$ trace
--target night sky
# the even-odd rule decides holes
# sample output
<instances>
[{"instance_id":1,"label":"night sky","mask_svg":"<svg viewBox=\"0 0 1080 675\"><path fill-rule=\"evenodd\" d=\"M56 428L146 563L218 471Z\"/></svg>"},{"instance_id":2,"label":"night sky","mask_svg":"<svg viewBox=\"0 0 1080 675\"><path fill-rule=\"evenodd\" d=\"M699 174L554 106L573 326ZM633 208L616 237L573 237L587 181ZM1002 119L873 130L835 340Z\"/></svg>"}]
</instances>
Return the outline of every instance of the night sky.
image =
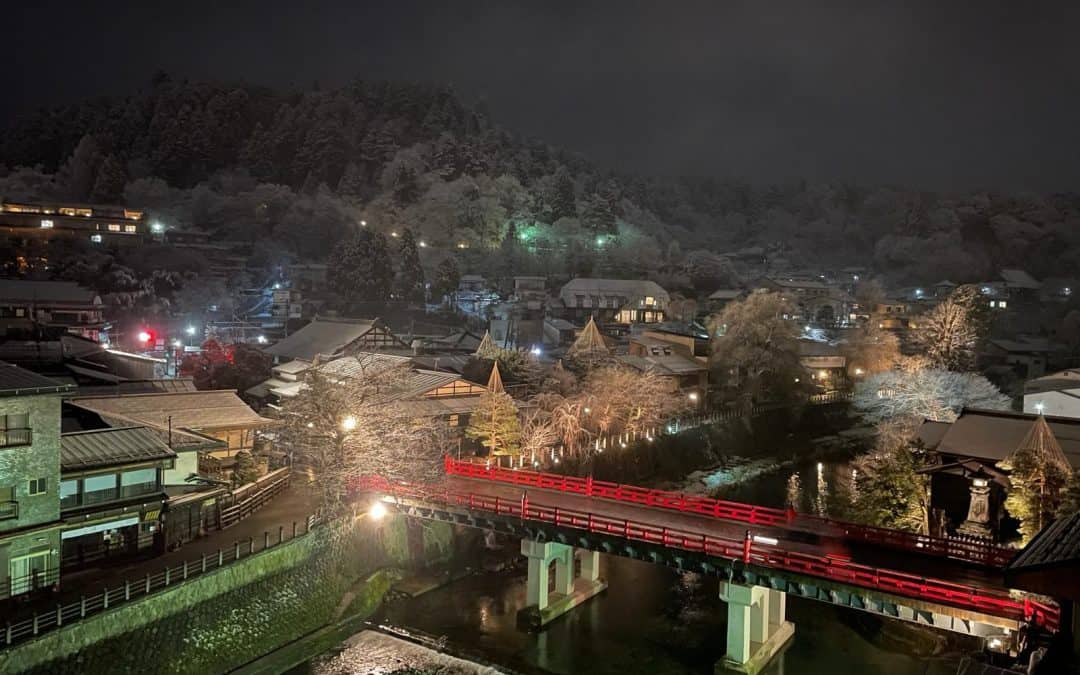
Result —
<instances>
[{"instance_id":1,"label":"night sky","mask_svg":"<svg viewBox=\"0 0 1080 675\"><path fill-rule=\"evenodd\" d=\"M609 2L411 2L218 2L127 3L43 2L4 13L6 112L98 95L133 92L161 68L176 76L285 86L338 85L354 77L449 82L469 101L484 96L498 123L582 153L603 165L651 174L698 174L772 181L800 178L898 184L937 189L992 188L1074 191L1080 184L1080 2L822 2L763 0L740 2Z\"/></svg>"}]
</instances>

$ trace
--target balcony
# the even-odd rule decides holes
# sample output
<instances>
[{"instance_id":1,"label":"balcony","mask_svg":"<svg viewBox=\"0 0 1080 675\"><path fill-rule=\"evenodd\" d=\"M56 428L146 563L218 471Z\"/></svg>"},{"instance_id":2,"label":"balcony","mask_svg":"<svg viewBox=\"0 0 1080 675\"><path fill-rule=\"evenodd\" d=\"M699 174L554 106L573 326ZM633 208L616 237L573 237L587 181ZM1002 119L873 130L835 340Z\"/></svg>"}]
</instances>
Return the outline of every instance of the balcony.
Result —
<instances>
[{"instance_id":1,"label":"balcony","mask_svg":"<svg viewBox=\"0 0 1080 675\"><path fill-rule=\"evenodd\" d=\"M0 430L0 448L30 445L32 441L32 433L30 428L23 428L21 429L14 429Z\"/></svg>"},{"instance_id":2,"label":"balcony","mask_svg":"<svg viewBox=\"0 0 1080 675\"><path fill-rule=\"evenodd\" d=\"M17 501L0 501L0 520L17 519L19 511Z\"/></svg>"}]
</instances>

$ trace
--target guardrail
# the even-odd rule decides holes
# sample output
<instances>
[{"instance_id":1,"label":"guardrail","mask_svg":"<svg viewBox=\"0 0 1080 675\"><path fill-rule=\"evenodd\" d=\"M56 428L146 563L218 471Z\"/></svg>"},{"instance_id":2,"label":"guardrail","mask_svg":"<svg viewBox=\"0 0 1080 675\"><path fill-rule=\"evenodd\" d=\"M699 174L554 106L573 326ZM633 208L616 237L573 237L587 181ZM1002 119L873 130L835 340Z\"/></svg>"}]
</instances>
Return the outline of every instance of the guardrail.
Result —
<instances>
[{"instance_id":1,"label":"guardrail","mask_svg":"<svg viewBox=\"0 0 1080 675\"><path fill-rule=\"evenodd\" d=\"M691 551L811 576L904 596L982 612L1011 620L1031 622L1051 632L1057 632L1060 622L1060 609L1055 605L1044 604L1027 599L1017 600L1004 591L997 591L853 563L840 559L793 552L755 542L751 539L739 540L707 535L630 520L596 515L592 513L537 504L530 500L507 500L481 494L434 489L425 486L391 483L379 476L356 479L355 486L360 489L372 491L395 497L462 507L543 522Z\"/></svg>"},{"instance_id":2,"label":"guardrail","mask_svg":"<svg viewBox=\"0 0 1080 675\"><path fill-rule=\"evenodd\" d=\"M794 529L928 555L956 559L964 562L1002 569L1016 554L1015 550L998 546L988 540L971 537L957 538L942 538L834 520L796 512L792 509L785 510L660 490L625 485L585 478L517 469L510 469L448 457L443 458L447 475L496 481L527 487L552 490L747 523Z\"/></svg>"},{"instance_id":3,"label":"guardrail","mask_svg":"<svg viewBox=\"0 0 1080 675\"><path fill-rule=\"evenodd\" d=\"M78 601L57 604L55 610L34 612L30 617L17 621L7 621L3 629L2 648L34 638L44 633L133 600L150 595L241 560L299 537L306 536L320 520L318 516L310 515L303 522L303 530L298 530L297 521L292 521L290 533L281 525L274 537L266 530L261 542L254 538L235 542L234 546L171 566L164 567L161 571L102 588L100 593L80 597Z\"/></svg>"},{"instance_id":4,"label":"guardrail","mask_svg":"<svg viewBox=\"0 0 1080 675\"><path fill-rule=\"evenodd\" d=\"M263 477L250 486L246 486L233 493L235 498L238 492L242 498L229 506L221 509L220 514L220 529L226 529L246 518L266 504L288 487L292 470L287 467Z\"/></svg>"}]
</instances>

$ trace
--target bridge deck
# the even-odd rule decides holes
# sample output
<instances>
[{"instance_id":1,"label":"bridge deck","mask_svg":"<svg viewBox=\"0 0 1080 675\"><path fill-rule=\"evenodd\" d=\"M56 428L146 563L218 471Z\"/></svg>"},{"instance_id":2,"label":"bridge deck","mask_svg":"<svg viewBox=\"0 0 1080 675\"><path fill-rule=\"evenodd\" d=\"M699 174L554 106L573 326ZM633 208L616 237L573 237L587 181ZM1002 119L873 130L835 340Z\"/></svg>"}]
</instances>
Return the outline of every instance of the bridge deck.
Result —
<instances>
[{"instance_id":1,"label":"bridge deck","mask_svg":"<svg viewBox=\"0 0 1080 675\"><path fill-rule=\"evenodd\" d=\"M793 528L756 524L752 525L695 514L541 488L523 489L519 486L482 479L447 476L442 485L452 492L477 494L513 503L519 502L526 493L530 506L542 506L589 513L607 518L633 521L644 524L738 541L743 539L748 528L752 534L778 539L778 548L793 552L816 556L836 558L867 566L885 568L922 577L930 577L959 584L969 584L984 589L1006 590L1002 572L951 559L880 547L860 542L845 541L825 526L796 521Z\"/></svg>"}]
</instances>

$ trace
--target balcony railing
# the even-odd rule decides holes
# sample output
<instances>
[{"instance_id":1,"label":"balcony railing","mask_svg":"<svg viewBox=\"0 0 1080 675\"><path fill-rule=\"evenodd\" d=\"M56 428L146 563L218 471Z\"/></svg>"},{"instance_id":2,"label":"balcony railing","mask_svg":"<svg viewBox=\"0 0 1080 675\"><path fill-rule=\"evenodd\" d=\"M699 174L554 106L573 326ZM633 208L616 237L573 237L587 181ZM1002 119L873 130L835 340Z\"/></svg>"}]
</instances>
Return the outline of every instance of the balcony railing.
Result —
<instances>
[{"instance_id":1,"label":"balcony railing","mask_svg":"<svg viewBox=\"0 0 1080 675\"><path fill-rule=\"evenodd\" d=\"M18 501L0 501L0 520L17 519L19 511L18 506Z\"/></svg>"},{"instance_id":2,"label":"balcony railing","mask_svg":"<svg viewBox=\"0 0 1080 675\"><path fill-rule=\"evenodd\" d=\"M32 433L30 428L23 429L9 429L0 431L0 447L6 447L30 445L32 441Z\"/></svg>"}]
</instances>

